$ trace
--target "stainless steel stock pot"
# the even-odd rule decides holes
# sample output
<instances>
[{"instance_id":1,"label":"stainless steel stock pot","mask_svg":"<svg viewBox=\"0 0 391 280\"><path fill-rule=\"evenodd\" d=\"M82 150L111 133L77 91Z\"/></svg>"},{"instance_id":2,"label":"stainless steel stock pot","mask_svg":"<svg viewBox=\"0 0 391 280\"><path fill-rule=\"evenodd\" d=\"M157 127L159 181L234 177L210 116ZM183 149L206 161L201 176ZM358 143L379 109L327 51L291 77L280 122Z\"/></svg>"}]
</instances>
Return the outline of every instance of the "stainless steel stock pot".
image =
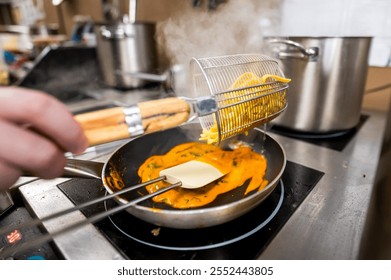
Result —
<instances>
[{"instance_id":1,"label":"stainless steel stock pot","mask_svg":"<svg viewBox=\"0 0 391 280\"><path fill-rule=\"evenodd\" d=\"M282 69L286 76L292 79L287 95L288 107L285 112L272 122L295 131L317 133L329 133L347 130L356 126L359 122L368 66L368 59L371 42L371 37L270 37L266 39L268 49L273 57L279 59Z\"/></svg>"}]
</instances>

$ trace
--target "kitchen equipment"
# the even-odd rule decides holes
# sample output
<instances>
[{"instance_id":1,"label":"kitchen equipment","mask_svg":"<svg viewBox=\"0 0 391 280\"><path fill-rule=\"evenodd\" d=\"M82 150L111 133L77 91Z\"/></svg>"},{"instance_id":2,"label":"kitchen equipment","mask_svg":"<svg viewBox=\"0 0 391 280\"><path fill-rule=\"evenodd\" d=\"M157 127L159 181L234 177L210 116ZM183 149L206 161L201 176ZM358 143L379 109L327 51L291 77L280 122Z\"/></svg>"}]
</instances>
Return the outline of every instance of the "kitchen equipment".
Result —
<instances>
[{"instance_id":1,"label":"kitchen equipment","mask_svg":"<svg viewBox=\"0 0 391 280\"><path fill-rule=\"evenodd\" d=\"M96 23L94 26L94 33L96 34L98 59L103 78L107 86L118 88L137 88L146 85L149 81L132 77L128 75L118 75L118 71L132 72L156 73L158 68L156 44L155 39L155 24L144 22L130 22L128 16L124 16L121 21L113 23Z\"/></svg>"},{"instance_id":2,"label":"kitchen equipment","mask_svg":"<svg viewBox=\"0 0 391 280\"><path fill-rule=\"evenodd\" d=\"M300 132L318 134L327 134L349 130L358 124L360 116L368 65L368 56L371 43L371 37L279 37L275 38L267 38L267 44L274 58L279 58L283 72L292 79L287 99L290 107L277 119L273 123L284 128L290 129Z\"/></svg>"},{"instance_id":3,"label":"kitchen equipment","mask_svg":"<svg viewBox=\"0 0 391 280\"><path fill-rule=\"evenodd\" d=\"M210 164L201 161L193 160L160 171L159 176L165 176L164 181L173 184L180 182L182 188L193 189L200 188L209 184L215 181L228 173L222 171Z\"/></svg>"},{"instance_id":4,"label":"kitchen equipment","mask_svg":"<svg viewBox=\"0 0 391 280\"><path fill-rule=\"evenodd\" d=\"M240 217L231 221L217 226L195 229L176 229L157 226L143 221L131 215L126 211L110 216L107 222L96 223L96 228L106 236L129 259L230 259L234 260L243 259L255 259L264 251L286 222L300 205L302 201L318 181L322 173L287 160L286 167L279 183L274 190L265 200L252 210ZM93 198L104 196L105 190L102 186L100 180L74 179L59 185L60 190L66 194L72 202L78 205ZM81 211L88 217L105 209L110 209L118 204L114 201L106 201L107 208L99 207L99 204L93 207L93 212L89 208ZM88 251L85 242L83 248L78 247L77 253L80 260L80 252ZM63 251L66 255L70 246L65 244ZM106 251L99 243L99 252ZM73 239L78 237L72 234ZM71 238L70 244L74 244ZM94 254L96 260L98 255ZM93 246L94 250L98 246Z\"/></svg>"},{"instance_id":5,"label":"kitchen equipment","mask_svg":"<svg viewBox=\"0 0 391 280\"><path fill-rule=\"evenodd\" d=\"M250 131L248 136L241 135L222 143L222 147L226 149L239 142L249 144L255 152L260 153L267 159L267 167L265 178L268 182L267 186L260 191L256 190L244 195L248 182L233 190L219 195L213 202L199 208L187 209L175 209L164 203L156 203L149 199L158 194L180 186L179 182L151 194L147 193L145 186L165 179L164 175L139 185L138 168L146 159L153 155L165 154L174 147L183 143L197 141L201 128L196 124L187 124L179 128L175 128L143 136L128 142L116 150L105 163L70 159L65 170L66 177L102 178L102 183L110 195L119 203L121 207L140 219L153 224L173 228L202 228L224 223L234 219L248 212L265 199L275 188L286 165L286 158L283 148L273 138L256 128ZM88 206L96 202L90 201ZM124 187L119 191L118 186ZM105 199L99 198L99 202Z\"/></svg>"},{"instance_id":6,"label":"kitchen equipment","mask_svg":"<svg viewBox=\"0 0 391 280\"><path fill-rule=\"evenodd\" d=\"M165 98L161 99L141 102L135 105L124 107L117 107L99 110L91 112L76 115L75 118L81 125L88 140L90 146L141 135L177 126L189 120L190 116L190 105L187 101L177 98ZM205 103L201 100L195 103L199 107L203 108ZM214 109L210 106L206 106L207 110Z\"/></svg>"},{"instance_id":7,"label":"kitchen equipment","mask_svg":"<svg viewBox=\"0 0 391 280\"><path fill-rule=\"evenodd\" d=\"M180 186L180 183L174 184L149 194L144 187L152 182L157 182L164 178L158 178L138 185L139 180L137 173L138 168L148 157L158 154L165 154L174 147L180 144L196 140L200 132L199 126L195 124L188 124L181 127L147 135L128 142L115 151L105 163L80 160L70 160L66 171L73 171L75 176L79 170L82 177L93 178L100 177L105 188L109 194L107 197L100 197L73 208L69 208L23 225L19 226L17 230L37 225L42 222L48 222L72 212L112 198L116 200L119 206L93 216L87 220L79 221L57 231L33 241L21 244L0 252L0 256L7 255L11 252L18 252L47 241L54 237L91 222L96 222L106 217L124 210L143 221L164 227L182 229L195 229L209 227L225 223L235 219L247 213L258 205L270 195L278 184L286 165L286 158L284 150L274 139L257 128L250 131L248 136L241 135L223 143L222 147L227 149L234 144L241 143L250 145L255 152L262 153L267 160L268 165L265 176L268 183L262 190L255 190L245 195L248 182L233 190L219 195L213 202L199 208L187 209L178 209L172 208L166 204L153 202L150 198L158 194ZM0 235L9 232L9 228L0 229ZM121 191L117 189L118 183L125 187Z\"/></svg>"},{"instance_id":8,"label":"kitchen equipment","mask_svg":"<svg viewBox=\"0 0 391 280\"><path fill-rule=\"evenodd\" d=\"M177 126L193 119L198 115L206 139L212 143L217 143L267 122L279 115L287 107L285 95L288 86L276 61L266 56L258 54L242 54L207 58L193 59L190 64L192 75L194 91L197 98L193 99L187 98L171 98L149 101L126 107L113 108L77 115L76 119L82 126L85 131L91 145L140 135ZM272 78L271 83L268 78Z\"/></svg>"},{"instance_id":9,"label":"kitchen equipment","mask_svg":"<svg viewBox=\"0 0 391 280\"><path fill-rule=\"evenodd\" d=\"M230 192L218 196L214 202L199 208L191 209L174 209L164 204L145 201L126 209L128 212L142 220L161 226L175 228L199 228L212 226L232 220L248 212L261 202L274 190L285 167L286 161L284 150L274 139L260 130L252 129L248 136L240 135L223 142L221 146L227 148L238 141L243 141L251 144L254 151L261 153L266 157L268 166L265 177L268 181L268 185L260 191L251 192L244 197L246 184ZM117 189L114 185L119 182L125 186L131 186L138 183L137 169L149 156L166 153L175 146L186 142L197 141L201 128L196 124L188 124L181 127L159 132L141 137L129 142L117 150L104 165L102 173L103 182L109 193L115 193ZM132 192L120 197L116 197L118 204L123 205L134 199L147 194L147 190L139 189L137 193ZM118 174L119 178L113 178L111 174Z\"/></svg>"}]
</instances>

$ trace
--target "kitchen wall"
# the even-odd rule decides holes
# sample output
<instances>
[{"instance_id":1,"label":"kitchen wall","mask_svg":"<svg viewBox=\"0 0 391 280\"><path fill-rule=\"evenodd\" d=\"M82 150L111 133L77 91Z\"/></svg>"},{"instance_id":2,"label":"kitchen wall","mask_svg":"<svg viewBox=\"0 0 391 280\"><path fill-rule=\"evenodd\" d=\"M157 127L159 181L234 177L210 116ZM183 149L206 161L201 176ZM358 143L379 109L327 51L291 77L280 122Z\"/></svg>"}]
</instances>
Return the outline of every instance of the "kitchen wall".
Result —
<instances>
[{"instance_id":1,"label":"kitchen wall","mask_svg":"<svg viewBox=\"0 0 391 280\"><path fill-rule=\"evenodd\" d=\"M365 90L366 91L363 100L363 109L373 110L387 112L389 109L391 94L391 67L380 67L372 66L368 68L368 73Z\"/></svg>"},{"instance_id":2,"label":"kitchen wall","mask_svg":"<svg viewBox=\"0 0 391 280\"><path fill-rule=\"evenodd\" d=\"M144 0L137 2L136 17L138 21L156 22L158 32L157 41L160 54L165 57L164 61L174 63L187 64L192 56L208 56L233 53L254 52L260 52L262 45L262 35L268 34L279 26L280 18L280 9L282 0L266 0L262 1L254 0L229 0L222 4L212 11L207 9L207 0L201 1L202 5L194 8L191 0ZM51 1L45 0L45 6L47 10L46 23L58 21L62 31L70 36L74 24L73 17L77 15L89 15L93 21L102 21L103 17L102 1L92 0L77 1L73 0L66 0L56 8L51 5ZM129 13L128 1L119 1L122 13Z\"/></svg>"},{"instance_id":3,"label":"kitchen wall","mask_svg":"<svg viewBox=\"0 0 391 280\"><path fill-rule=\"evenodd\" d=\"M371 66L391 66L391 1L387 0L284 0L281 12L281 27L280 34L294 36L367 36L374 37L369 61Z\"/></svg>"},{"instance_id":4,"label":"kitchen wall","mask_svg":"<svg viewBox=\"0 0 391 280\"><path fill-rule=\"evenodd\" d=\"M65 34L70 37L74 23L74 16L79 15L89 15L94 20L98 21L102 20L102 16L103 14L101 1L93 0L65 0L61 5L57 6L53 6L51 0L45 0L44 3L45 12L46 16L44 21L49 24L54 23L59 25L60 33Z\"/></svg>"},{"instance_id":5,"label":"kitchen wall","mask_svg":"<svg viewBox=\"0 0 391 280\"><path fill-rule=\"evenodd\" d=\"M229 31L236 25L242 25L241 33L245 32L245 27L249 28L253 33L265 35L340 36L374 36L370 57L370 66L390 66L391 58L391 1L387 0L265 0L229 0L224 4L218 7L217 12L206 12L205 9L207 0L199 1L204 3L203 7L191 8L192 0L138 0L137 5L137 19L141 21L150 21L158 23L181 23L184 27L181 32L185 32L188 37L200 30L195 31L194 26L198 22L201 26L201 21L208 21L208 24L203 24L203 33L210 32L213 36L218 32L212 32L218 19L227 28L220 35ZM46 22L59 22L61 30L69 36L72 30L74 14L90 15L93 21L101 21L103 13L102 8L102 1L94 0L66 0L57 8L53 7L50 0L45 0ZM123 12L129 12L129 1L121 0L111 0L119 3ZM244 38L236 37L238 41L245 43ZM220 17L215 15L219 13L224 15ZM177 38L178 33L172 35ZM191 31L185 28L194 28Z\"/></svg>"},{"instance_id":6,"label":"kitchen wall","mask_svg":"<svg viewBox=\"0 0 391 280\"><path fill-rule=\"evenodd\" d=\"M49 23L58 22L60 21L62 16L64 18L65 28L65 33L70 34L73 24L72 17L79 14L90 15L94 21L101 21L103 13L102 6L102 1L96 0L65 0L60 6L56 8L51 4L52 0L44 0L45 5L46 17L45 21ZM190 8L193 0L139 0L137 3L137 19L141 21L161 22L173 17L185 14ZM240 13L242 9L249 5L258 9L260 8L265 11L272 10L274 11L278 9L282 0L265 0L261 1L253 0L227 0L226 3L218 7L218 11L222 9L221 7L224 6L237 5L237 13ZM111 2L118 2L122 12L129 12L129 1L121 0L111 0ZM195 11L202 12L206 12L207 0L203 0L201 6L193 9ZM251 18L244 16L242 20L254 23L257 19ZM213 13L210 11L209 15Z\"/></svg>"},{"instance_id":7,"label":"kitchen wall","mask_svg":"<svg viewBox=\"0 0 391 280\"><path fill-rule=\"evenodd\" d=\"M366 86L366 92L363 102L363 107L367 109L385 111L389 109L391 89L390 85L391 79L391 1L385 0L284 0L281 10L281 25L278 34L284 36L368 36L373 37L369 59L370 68L369 68ZM371 91L376 88L381 89L377 91ZM389 86L382 89L381 88L387 85Z\"/></svg>"}]
</instances>

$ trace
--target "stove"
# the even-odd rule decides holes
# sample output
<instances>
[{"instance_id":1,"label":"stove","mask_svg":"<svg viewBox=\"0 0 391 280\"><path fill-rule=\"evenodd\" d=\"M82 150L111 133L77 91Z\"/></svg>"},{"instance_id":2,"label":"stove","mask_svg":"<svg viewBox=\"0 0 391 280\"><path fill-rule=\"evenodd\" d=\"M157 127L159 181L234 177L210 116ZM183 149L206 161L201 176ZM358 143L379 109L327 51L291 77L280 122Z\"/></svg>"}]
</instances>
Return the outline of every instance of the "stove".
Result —
<instances>
[{"instance_id":1,"label":"stove","mask_svg":"<svg viewBox=\"0 0 391 280\"><path fill-rule=\"evenodd\" d=\"M351 129L343 130L339 131L335 131L324 133L319 133L303 132L291 129L277 125L271 126L270 130L275 133L281 135L307 142L309 143L341 152L355 135L357 132L367 120L369 117L368 115L362 114L357 125Z\"/></svg>"},{"instance_id":2,"label":"stove","mask_svg":"<svg viewBox=\"0 0 391 280\"><path fill-rule=\"evenodd\" d=\"M125 259L137 259L141 260L158 259L256 259L264 249L325 173L293 162L288 161L285 170L277 187L260 205L246 214L232 221L221 225L199 229L175 229L160 227L148 223L134 217L125 211L108 217L94 224L95 228L104 236ZM78 205L93 199L105 196L106 192L100 180L90 179L72 179L56 185L71 202ZM25 251L12 255L12 259L31 259L35 258L48 259L64 259L64 255L52 241L39 247L30 248ZM30 221L33 219L21 199L17 199L15 205L0 221L0 228L12 224L16 226L21 223ZM85 208L80 211L88 218L118 205L113 201L109 200ZM42 236L45 232L36 227L20 231L21 241L32 239ZM10 232L1 237L3 246L8 247L20 240L10 242Z\"/></svg>"},{"instance_id":3,"label":"stove","mask_svg":"<svg viewBox=\"0 0 391 280\"><path fill-rule=\"evenodd\" d=\"M292 162L288 162L280 182L272 194L256 208L243 216L225 224L201 229L174 229L155 226L134 217L127 212L116 214L96 224L97 229L109 239L125 258L134 259L254 259L261 253L263 249L274 236L320 179L324 173ZM74 179L57 186L77 205L83 203L92 198L104 196L105 190L100 180ZM115 202L109 201L81 211L88 217L116 206Z\"/></svg>"},{"instance_id":4,"label":"stove","mask_svg":"<svg viewBox=\"0 0 391 280\"><path fill-rule=\"evenodd\" d=\"M125 212L118 213L102 220L89 227L88 232L93 231L93 236L85 238L109 244L113 248L114 258L135 259L145 260L150 259L258 259L293 215L324 178L330 174L318 168L288 159L287 164L278 186L260 205L246 214L230 222L217 226L201 229L183 230L160 227L142 221ZM66 200L66 205L78 205L95 198L105 196L106 192L100 180L90 179L59 179L51 181L33 180L23 182L10 191L15 204L0 217L0 228L10 225L16 225L33 220L36 216L42 217L41 209L53 207L52 212L58 205L57 196L63 196ZM141 101L168 96L173 93L163 91L155 85L147 88L131 90L123 90L107 88L95 80L93 84L83 85L78 93L69 97L56 96L68 106L73 113L89 111L124 104L133 104ZM364 114L358 127L340 135L332 135L314 139L313 135L300 136L292 134L273 126L270 133L317 145L326 153L324 148L331 150L333 155L343 152L370 117ZM79 236L70 232L65 241L55 240L8 257L14 259L75 259L86 258L85 254L81 256L70 254L67 245L74 243ZM0 247L8 247L19 242L43 236L51 227L46 225L3 234L0 238ZM76 218L85 219L116 206L115 202L109 200L81 210L81 214ZM114 143L106 148L95 147L86 155L86 159L100 159L111 154L121 143ZM44 89L37 80L28 78L20 85L27 86L34 80L33 88ZM95 49L87 49L82 56L90 58L88 62L94 58ZM54 49L56 54L50 60L70 50ZM77 55L81 52L72 50L72 60L80 61ZM87 258L98 259L92 251ZM96 65L87 62L88 67L96 69ZM45 202L39 207L40 199ZM76 246L82 246L82 239Z\"/></svg>"}]
</instances>

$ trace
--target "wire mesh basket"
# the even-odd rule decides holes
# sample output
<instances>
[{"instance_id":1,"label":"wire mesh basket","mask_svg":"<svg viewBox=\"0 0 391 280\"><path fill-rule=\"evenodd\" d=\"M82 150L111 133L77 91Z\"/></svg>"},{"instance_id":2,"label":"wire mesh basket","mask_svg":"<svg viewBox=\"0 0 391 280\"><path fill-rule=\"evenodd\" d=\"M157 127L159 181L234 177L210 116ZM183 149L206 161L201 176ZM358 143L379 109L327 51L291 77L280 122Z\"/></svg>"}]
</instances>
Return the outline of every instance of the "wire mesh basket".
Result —
<instances>
[{"instance_id":1,"label":"wire mesh basket","mask_svg":"<svg viewBox=\"0 0 391 280\"><path fill-rule=\"evenodd\" d=\"M218 109L214 114L203 116L199 118L205 139L210 143L218 143L228 138L247 131L252 128L268 122L278 116L287 107L286 92L289 79L284 79L284 75L278 65L277 61L267 56L259 54L241 54L204 58L193 58L190 64L190 68L192 76L193 91L197 97L206 96L211 96L216 99Z\"/></svg>"}]
</instances>

